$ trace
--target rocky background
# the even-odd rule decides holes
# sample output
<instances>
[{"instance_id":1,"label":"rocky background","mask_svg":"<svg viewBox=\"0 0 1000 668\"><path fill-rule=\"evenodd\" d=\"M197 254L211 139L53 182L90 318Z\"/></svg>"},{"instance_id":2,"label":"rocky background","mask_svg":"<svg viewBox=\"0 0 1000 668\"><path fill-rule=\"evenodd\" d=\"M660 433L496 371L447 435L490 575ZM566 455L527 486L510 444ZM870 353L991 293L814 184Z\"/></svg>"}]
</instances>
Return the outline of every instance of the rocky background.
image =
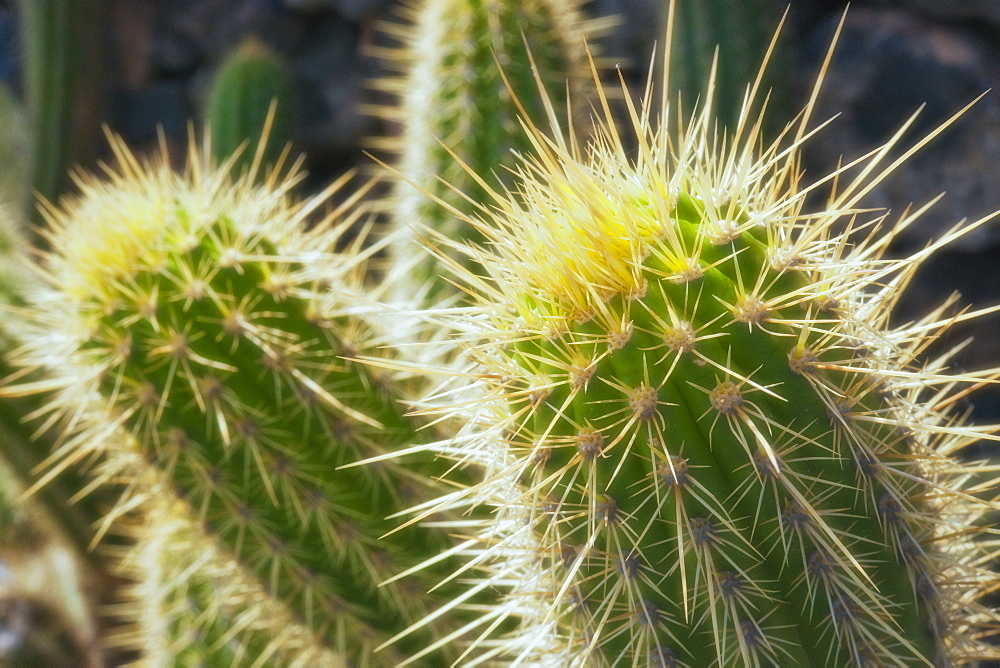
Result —
<instances>
[{"instance_id":1,"label":"rocky background","mask_svg":"<svg viewBox=\"0 0 1000 668\"><path fill-rule=\"evenodd\" d=\"M256 36L284 57L294 76L299 95L294 149L305 153L310 185L326 184L345 169L372 164L363 153L371 138L392 135L396 128L365 112L366 105L385 103L367 84L387 71L375 53L386 40L378 25L398 12L397 0L90 0L85 18L93 35L86 53L87 74L78 105L76 159L87 168L106 154L101 125L105 124L138 151L155 148L160 127L175 155L182 156L190 123L199 123L208 89L217 67L248 36ZM964 218L972 221L1000 209L1000 0L853 0L814 120L839 116L808 145L803 156L808 177L821 175L884 142L921 104L924 108L907 136L913 142L983 92L994 88L954 125L873 192L865 204L890 209L897 217L910 202L923 203L945 191L948 195L898 240L896 253L915 253ZM900 308L900 321L915 317L956 290L962 293L961 305L992 306L1000 301L1000 219L941 253L920 272ZM839 0L792 0L773 84L786 118L802 105L846 4ZM619 25L602 38L599 48L639 88L658 32L664 0L592 0L586 7L593 16L620 16ZM1000 315L959 329L938 346L943 350L969 336L976 338L955 360L966 370L1000 364ZM20 91L16 2L0 2L0 80ZM1000 421L1000 392L986 389L974 400L976 421ZM786 0L720 0L761 6L760 16L780 15ZM0 627L10 626L9 611L0 610Z\"/></svg>"}]
</instances>

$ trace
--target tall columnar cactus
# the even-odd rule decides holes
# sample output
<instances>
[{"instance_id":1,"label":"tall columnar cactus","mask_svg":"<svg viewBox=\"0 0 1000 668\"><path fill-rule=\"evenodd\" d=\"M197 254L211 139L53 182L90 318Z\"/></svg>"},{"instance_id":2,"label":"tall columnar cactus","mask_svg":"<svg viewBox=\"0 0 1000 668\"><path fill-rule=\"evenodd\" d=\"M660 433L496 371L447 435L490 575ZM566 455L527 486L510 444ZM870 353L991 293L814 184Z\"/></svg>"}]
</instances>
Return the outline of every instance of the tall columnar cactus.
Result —
<instances>
[{"instance_id":1,"label":"tall columnar cactus","mask_svg":"<svg viewBox=\"0 0 1000 668\"><path fill-rule=\"evenodd\" d=\"M666 11L668 3L663 3L663 18L673 20L670 61L671 95L679 93L685 109L688 113L703 93L711 71L715 68L715 116L725 128L735 128L743 101L745 83L754 77L756 64L762 59L787 3L774 0L749 0L742 2L727 0L676 0L674 12ZM778 108L789 92L782 85L781 72L772 67L767 77L771 109ZM791 64L786 61L775 65L788 71Z\"/></svg>"},{"instance_id":2,"label":"tall columnar cactus","mask_svg":"<svg viewBox=\"0 0 1000 668\"><path fill-rule=\"evenodd\" d=\"M403 124L401 137L389 141L386 147L398 155L394 165L409 182L398 183L392 206L392 220L400 232L394 245L393 284L404 301L428 289L432 299L454 294L438 276L443 272L433 257L420 248L420 238L464 238L481 241L476 231L444 208L434 206L422 190L432 193L463 212L470 213L486 192L458 166L450 151L495 186L506 177L503 166L511 163L512 152L531 150L518 124L521 116L539 120L546 117L543 99L538 93L538 81L551 92L550 101L565 127L566 90L582 100L591 80L586 65L585 39L598 25L584 20L576 0L502 0L496 3L479 0L429 0L415 5L407 14L408 26L392 28L403 44L386 57L389 64L400 69L400 76L381 84L400 97L399 108L381 109L377 112ZM465 198L444 184L454 185Z\"/></svg>"},{"instance_id":3,"label":"tall columnar cactus","mask_svg":"<svg viewBox=\"0 0 1000 668\"><path fill-rule=\"evenodd\" d=\"M117 165L106 181L81 180L81 195L48 210L52 251L45 259L45 288L33 306L38 333L20 355L21 364L43 367L58 376L39 385L58 390L50 408L67 426L61 466L102 453L107 480L129 480L135 492L120 509L140 505L145 487L134 453L159 470L202 525L223 548L324 645L340 652L348 662L391 663L430 644L430 628L447 628L447 617L437 618L372 659L373 648L428 616L448 589L427 594L449 571L447 532L412 525L385 536L404 520L389 518L429 494L449 464L441 460L340 468L433 437L408 416L397 377L351 360L378 347L377 328L364 317L366 298L352 282L365 263L359 239L346 253L333 252L344 231L362 215L353 207L362 189L343 206L354 212L339 222L340 209L316 216L338 184L319 197L295 205L287 194L296 178L281 179L276 171L259 186L252 171L236 177L192 148L187 173L177 174L163 161L145 166L114 141ZM423 561L435 562L440 577L407 576L384 582ZM38 388L29 384L6 392L23 394ZM435 655L439 661L451 651L446 645Z\"/></svg>"},{"instance_id":4,"label":"tall columnar cactus","mask_svg":"<svg viewBox=\"0 0 1000 668\"><path fill-rule=\"evenodd\" d=\"M33 190L48 198L56 197L65 186L73 148L71 144L74 106L73 101L79 84L80 66L80 31L85 22L81 21L79 0L26 0L19 3L21 14L21 35L24 52L24 71L22 75L25 83L28 113L31 123L31 167L30 184ZM20 204L31 206L27 200Z\"/></svg>"},{"instance_id":5,"label":"tall columnar cactus","mask_svg":"<svg viewBox=\"0 0 1000 668\"><path fill-rule=\"evenodd\" d=\"M996 507L993 468L960 462L961 450L997 429L964 424L960 404L971 387L1000 375L1000 370L960 375L948 373L948 355L928 361L923 354L939 332L975 314L951 315L950 301L916 322L893 326L889 314L911 275L934 250L964 232L954 231L913 257L892 260L884 254L893 237L923 211L907 212L892 222L859 209L862 197L912 151L886 166L903 132L858 165L858 178L839 185L833 175L803 187L798 152L808 132L809 109L779 144L764 144L750 102L730 136L719 136L710 96L678 139L665 104L631 111L633 126L626 140L606 115L589 148L530 129L537 157L522 160L513 194L494 191L482 219L469 219L488 240L481 250L467 249L489 274L458 278L480 294L481 310L454 323L473 348L487 398L479 409L469 457L481 457L491 471L472 494L498 504L482 560L495 568L495 582L509 589L507 604L486 613L488 618L521 617L518 631L483 644L484 655L527 665L780 666L960 665L998 653L987 642L1000 631L1000 618L983 600L1000 585L991 563L998 555L995 533L983 520ZM805 196L825 184L833 186L825 206L810 212Z\"/></svg>"}]
</instances>

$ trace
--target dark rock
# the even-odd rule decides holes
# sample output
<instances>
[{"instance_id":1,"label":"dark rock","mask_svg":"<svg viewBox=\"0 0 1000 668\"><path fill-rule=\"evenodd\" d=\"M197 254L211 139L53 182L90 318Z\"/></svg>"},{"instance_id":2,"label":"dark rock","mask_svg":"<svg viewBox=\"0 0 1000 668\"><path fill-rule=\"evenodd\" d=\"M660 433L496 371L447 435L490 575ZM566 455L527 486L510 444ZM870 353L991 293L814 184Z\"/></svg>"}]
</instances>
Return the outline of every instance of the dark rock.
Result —
<instances>
[{"instance_id":1,"label":"dark rock","mask_svg":"<svg viewBox=\"0 0 1000 668\"><path fill-rule=\"evenodd\" d=\"M158 129L162 128L167 137L183 141L191 111L186 102L184 86L180 80L164 80L141 90L122 88L112 92L110 125L112 129L123 137L128 145L146 144L156 140Z\"/></svg>"},{"instance_id":2,"label":"dark rock","mask_svg":"<svg viewBox=\"0 0 1000 668\"><path fill-rule=\"evenodd\" d=\"M1000 51L996 39L969 25L938 23L903 11L851 8L837 52L827 76L815 118L818 122L839 113L839 117L805 147L807 174L817 176L833 171L842 155L845 162L866 154L888 139L921 104L926 105L893 153L883 162L885 166L987 89L1000 87ZM985 96L951 126L899 168L860 202L859 206L892 209L886 224L893 225L911 201L919 207L943 192L947 195L900 236L893 253L898 256L916 253L944 235L963 219L973 221L1000 209L1000 97L994 92ZM914 276L895 311L897 323L918 319L957 290L963 297L950 314L965 306L987 307L1000 301L1000 221L985 226L934 254ZM993 317L957 324L927 350L925 360L944 353L971 337L975 339L952 360L952 369L983 369L1000 363L1000 338L996 337L997 320ZM975 396L975 420L991 420L1000 414L1000 391L987 387ZM809 48L818 64L839 15L812 33ZM810 82L816 70L800 78Z\"/></svg>"},{"instance_id":3,"label":"dark rock","mask_svg":"<svg viewBox=\"0 0 1000 668\"><path fill-rule=\"evenodd\" d=\"M16 17L7 7L0 7L0 80L11 87L17 82L20 59L18 51L19 46L17 36L18 29Z\"/></svg>"},{"instance_id":4,"label":"dark rock","mask_svg":"<svg viewBox=\"0 0 1000 668\"><path fill-rule=\"evenodd\" d=\"M366 134L369 121L358 111L358 103L364 82L364 76L357 44L358 36L356 29L331 14L313 26L297 48L289 55L289 63L300 87L301 146L313 160L323 162L356 150L361 137Z\"/></svg>"},{"instance_id":5,"label":"dark rock","mask_svg":"<svg viewBox=\"0 0 1000 668\"><path fill-rule=\"evenodd\" d=\"M996 0L892 0L883 0L877 4L888 6L904 6L925 13L926 15L951 21L975 21L988 23L1000 28L1000 2Z\"/></svg>"},{"instance_id":6,"label":"dark rock","mask_svg":"<svg viewBox=\"0 0 1000 668\"><path fill-rule=\"evenodd\" d=\"M157 37L154 43L151 56L151 64L156 73L171 76L178 76L190 73L202 62L202 53L197 42L189 35L176 30L169 30Z\"/></svg>"},{"instance_id":7,"label":"dark rock","mask_svg":"<svg viewBox=\"0 0 1000 668\"><path fill-rule=\"evenodd\" d=\"M333 11L343 18L353 22L358 22L374 13L384 4L384 0L284 0L285 6L292 10L306 13L328 11Z\"/></svg>"},{"instance_id":8,"label":"dark rock","mask_svg":"<svg viewBox=\"0 0 1000 668\"><path fill-rule=\"evenodd\" d=\"M898 11L861 9L850 11L814 117L819 121L840 114L829 129L822 131L807 147L807 164L816 175L830 172L842 156L849 161L884 143L922 105L920 113L893 155L898 155L985 91L1000 86L1000 53L995 45L970 30L955 26L943 26ZM946 131L902 166L872 192L863 205L891 209L898 215L910 202L921 205L944 191L948 195L898 240L901 250L924 246L964 218L976 219L1000 208L1000 97L989 94ZM1000 243L998 228L985 228L960 240L954 248L972 250ZM833 19L813 35L811 47L815 54L824 51L833 30ZM803 81L812 81L812 75L803 75Z\"/></svg>"}]
</instances>

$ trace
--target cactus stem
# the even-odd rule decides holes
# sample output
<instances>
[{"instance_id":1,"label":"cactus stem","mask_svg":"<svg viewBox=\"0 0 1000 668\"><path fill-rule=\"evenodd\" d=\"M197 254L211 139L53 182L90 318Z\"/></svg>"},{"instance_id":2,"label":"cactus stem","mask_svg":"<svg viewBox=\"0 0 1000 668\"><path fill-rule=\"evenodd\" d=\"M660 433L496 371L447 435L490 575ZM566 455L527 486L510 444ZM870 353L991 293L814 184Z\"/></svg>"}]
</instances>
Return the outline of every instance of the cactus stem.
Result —
<instances>
[{"instance_id":1,"label":"cactus stem","mask_svg":"<svg viewBox=\"0 0 1000 668\"><path fill-rule=\"evenodd\" d=\"M927 208L906 210L894 226L884 214L866 221L861 199L879 182L960 116L964 109L911 147L898 149L910 119L881 149L805 186L798 154L807 138L822 75L804 112L773 142L764 141L754 82L729 136L716 132L711 81L705 103L676 134L669 129L669 86L657 107L648 89L638 110L624 91L633 126L627 136L616 128L603 90L592 143L548 135L529 122L523 124L535 153L522 155L510 190L486 190L493 201L464 217L486 240L478 245L455 242L449 252L469 256L485 273L455 267L455 282L477 296L480 308L441 313L465 339L485 399L464 408L471 425L454 447L481 461L488 475L465 496L495 507L477 563L493 570L486 581L510 592L506 603L483 614L492 629L513 616L519 628L480 639L481 657L528 664L589 665L942 665L998 656L983 639L1000 630L1000 617L982 600L997 587L995 532L984 519L998 508L989 467L954 459L972 442L998 439L998 425L970 426L952 409L975 388L1000 378L1000 369L959 375L946 369L954 350L927 360L932 340L957 322L987 315L998 307L952 315L953 298L913 323L896 326L889 319L899 293L930 254L989 221L990 216L953 230L910 258L885 257L893 238ZM821 187L831 189L824 207L807 211L804 198ZM842 184L839 177L849 167L858 175Z\"/></svg>"}]
</instances>

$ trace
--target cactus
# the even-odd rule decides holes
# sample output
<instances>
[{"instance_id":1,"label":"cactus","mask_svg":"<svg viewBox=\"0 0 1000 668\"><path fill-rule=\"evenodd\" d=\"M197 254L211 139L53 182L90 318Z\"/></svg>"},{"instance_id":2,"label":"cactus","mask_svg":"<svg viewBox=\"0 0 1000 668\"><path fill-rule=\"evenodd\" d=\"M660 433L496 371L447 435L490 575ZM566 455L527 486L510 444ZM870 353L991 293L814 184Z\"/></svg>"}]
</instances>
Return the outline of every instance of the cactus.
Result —
<instances>
[{"instance_id":1,"label":"cactus","mask_svg":"<svg viewBox=\"0 0 1000 668\"><path fill-rule=\"evenodd\" d=\"M527 665L780 666L960 665L999 655L985 640L1000 632L1000 617L986 599L1000 584L992 563L1000 552L985 515L996 507L992 466L960 462L962 450L999 429L966 425L956 405L973 388L1000 375L1000 370L948 374L948 354L927 361L924 350L949 325L991 311L950 315L951 300L916 322L893 326L890 311L912 274L933 251L981 223L954 230L912 258L890 259L885 252L892 239L927 207L904 213L890 228L885 215L866 220L860 198L931 136L886 165L906 128L859 164L857 179L838 185L835 174L803 186L798 153L809 132L810 107L773 145L760 139L761 118L753 107L757 80L730 136L721 135L713 119L713 90L677 139L671 132L668 103L629 109L633 127L624 138L616 129L607 102L591 146L528 129L537 157L521 159L512 193L495 190L477 217L466 217L486 238L485 245L461 248L486 268L487 280L465 271L456 280L480 296L480 308L450 318L470 347L485 394L461 443L490 470L470 495L497 505L479 561L493 567L493 582L509 591L507 603L484 613L488 619L521 618L518 630L483 643L483 657ZM809 211L804 197L824 184L832 185L825 208Z\"/></svg>"},{"instance_id":2,"label":"cactus","mask_svg":"<svg viewBox=\"0 0 1000 668\"><path fill-rule=\"evenodd\" d=\"M154 470L149 470L143 485L149 500L142 518L125 528L133 543L118 560L134 582L120 608L132 624L124 637L117 638L119 643L144 649L143 662L151 666L193 665L216 666L253 665L312 666L344 666L345 658L318 645L315 636L270 597L264 588L206 536L186 505L173 499Z\"/></svg>"},{"instance_id":3,"label":"cactus","mask_svg":"<svg viewBox=\"0 0 1000 668\"><path fill-rule=\"evenodd\" d=\"M0 458L0 637L0 666L54 665L97 666L101 660L93 588L98 585L93 569L88 569L49 512L40 504L20 501L26 482ZM4 434L0 433L0 446L8 447Z\"/></svg>"},{"instance_id":4,"label":"cactus","mask_svg":"<svg viewBox=\"0 0 1000 668\"><path fill-rule=\"evenodd\" d=\"M35 433L39 426L29 419L46 405L44 399L37 396L32 398L6 399L0 402L0 440L3 444L0 461L11 469L12 474L30 487L38 470L54 448L50 431ZM49 515L57 522L64 537L74 544L81 558L91 562L90 567L100 567L98 561L89 557L88 550L95 538L95 530L91 525L102 516L97 507L106 500L93 494L84 505L72 505L68 500L81 488L86 486L88 479L77 470L66 470L55 480L51 480L39 490L34 502L47 508ZM3 207L0 211L0 305L7 310L26 307L26 293L31 273L26 255L26 244L13 221L18 218L12 207ZM17 370L5 357L21 344L17 318L0 322L0 379L15 375Z\"/></svg>"},{"instance_id":5,"label":"cactus","mask_svg":"<svg viewBox=\"0 0 1000 668\"><path fill-rule=\"evenodd\" d=\"M66 184L73 148L70 142L74 107L73 101L78 84L80 56L79 50L80 6L78 0L29 0L20 3L22 29L21 34L25 56L23 77L25 82L28 116L31 120L31 186L39 195L51 199L59 194Z\"/></svg>"},{"instance_id":6,"label":"cactus","mask_svg":"<svg viewBox=\"0 0 1000 668\"><path fill-rule=\"evenodd\" d=\"M725 128L735 128L743 102L744 86L755 76L754 68L764 55L786 3L769 0L750 0L742 3L729 0L676 0L673 11L669 11L664 3L664 23L675 23L665 28L671 33L670 74L671 94L680 93L687 117L694 103L705 93L704 87L714 69L715 116ZM784 104L775 105L775 97L785 98L788 92L781 85L782 75L788 75L787 71L776 72L773 65L767 75L767 87L771 89L769 98L772 111L776 105L784 111ZM789 71L788 62L776 64Z\"/></svg>"},{"instance_id":7,"label":"cactus","mask_svg":"<svg viewBox=\"0 0 1000 668\"><path fill-rule=\"evenodd\" d=\"M27 154L29 141L26 110L9 87L0 82L0 118L5 119L0 131L0 164L4 165L4 170L0 178L0 201L5 209L4 219L14 218L16 214L23 214L21 209L27 199L28 185L27 170L23 156ZM5 246L9 243L4 239L0 243ZM5 248L0 247L0 253L7 252Z\"/></svg>"},{"instance_id":8,"label":"cactus","mask_svg":"<svg viewBox=\"0 0 1000 668\"><path fill-rule=\"evenodd\" d=\"M346 179L331 186L322 196L294 205L287 194L297 178L273 172L258 186L253 171L232 176L230 163L216 170L202 151L192 148L186 174L173 173L165 161L143 166L117 141L112 141L118 165L105 182L80 180L81 195L47 209L52 249L45 262L46 289L35 299L34 324L38 331L19 356L20 363L58 374L50 381L8 389L8 395L58 387L49 410L66 426L61 465L98 453L106 458L103 479L127 481L133 492L110 517L141 504L145 487L134 453L159 470L208 532L322 643L351 661L370 662L372 649L415 623L424 625L379 655L378 662L394 662L431 644L430 629L447 626L446 618L424 619L450 595L448 586L431 595L427 591L454 569L448 532L412 525L390 533L401 520L386 520L434 490L434 479L450 467L445 461L380 462L364 468L340 468L428 438L434 433L406 415L401 379L350 359L380 345L375 328L364 316L366 297L351 282L375 248L360 252L361 236L341 255L333 247L363 211L354 207L364 188L303 232L306 223ZM384 582L425 561L435 563L440 577L407 576ZM441 661L453 648L442 645L435 656Z\"/></svg>"},{"instance_id":9,"label":"cactus","mask_svg":"<svg viewBox=\"0 0 1000 668\"><path fill-rule=\"evenodd\" d=\"M545 0L488 2L460 0L430 0L409 9L407 27L389 26L404 46L387 54L385 61L400 71L400 76L380 83L382 87L400 96L399 108L380 108L377 113L404 124L401 137L383 144L398 156L394 165L406 180L398 183L391 206L392 220L399 231L393 246L394 263L389 284L394 286L397 300L405 303L419 294L432 301L453 295L434 256L421 249L419 239L458 239L481 240L471 226L464 225L451 211L434 206L423 191L429 192L468 214L483 198L484 190L459 167L451 151L495 186L502 182L513 152L531 150L519 129L519 118L544 118L546 112L535 81L547 88L560 121L565 127L565 94L568 89L582 100L589 86L584 39L601 25L583 20L576 0Z\"/></svg>"},{"instance_id":10,"label":"cactus","mask_svg":"<svg viewBox=\"0 0 1000 668\"><path fill-rule=\"evenodd\" d=\"M296 97L291 75L281 58L257 39L249 38L222 65L216 75L209 96L205 113L206 124L211 134L211 151L216 161L221 163L262 137L259 146L260 156L242 152L234 167L235 171L254 170L254 160L260 165L273 165L279 161L281 153L291 141L293 121L296 110Z\"/></svg>"}]
</instances>

